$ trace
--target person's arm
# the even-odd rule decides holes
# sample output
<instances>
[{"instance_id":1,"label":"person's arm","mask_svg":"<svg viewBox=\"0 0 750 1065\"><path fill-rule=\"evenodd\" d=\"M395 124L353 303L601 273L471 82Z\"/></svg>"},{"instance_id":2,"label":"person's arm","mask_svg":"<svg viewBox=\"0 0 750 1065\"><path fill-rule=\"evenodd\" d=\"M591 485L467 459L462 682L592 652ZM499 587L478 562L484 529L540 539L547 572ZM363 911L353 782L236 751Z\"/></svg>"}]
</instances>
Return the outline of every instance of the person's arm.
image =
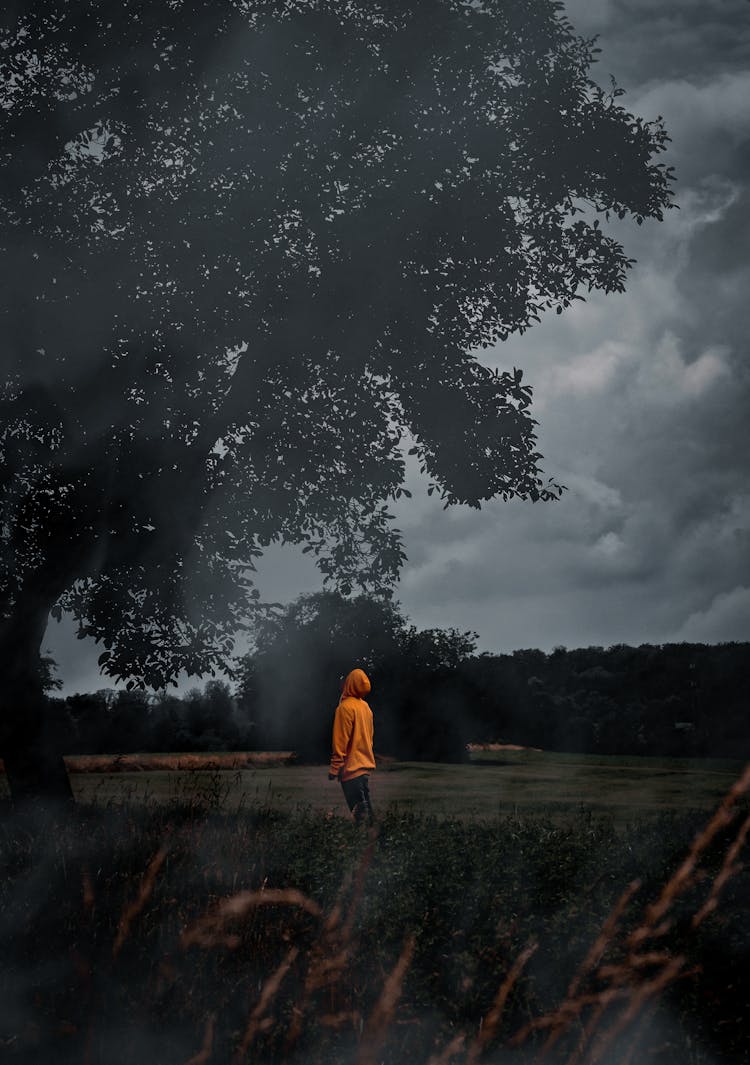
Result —
<instances>
[{"instance_id":1,"label":"person's arm","mask_svg":"<svg viewBox=\"0 0 750 1065\"><path fill-rule=\"evenodd\" d=\"M336 710L333 727L332 740L332 753L329 770L329 780L338 778L344 765L350 742L353 729L354 713L340 703Z\"/></svg>"}]
</instances>

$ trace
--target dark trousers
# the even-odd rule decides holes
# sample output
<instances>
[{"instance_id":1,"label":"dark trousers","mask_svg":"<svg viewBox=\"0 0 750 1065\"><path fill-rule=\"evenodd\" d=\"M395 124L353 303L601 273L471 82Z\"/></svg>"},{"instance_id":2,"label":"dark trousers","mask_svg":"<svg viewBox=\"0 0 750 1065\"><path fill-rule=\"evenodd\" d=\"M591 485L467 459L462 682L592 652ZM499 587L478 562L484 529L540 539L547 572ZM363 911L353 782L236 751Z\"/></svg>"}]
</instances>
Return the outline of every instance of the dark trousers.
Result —
<instances>
[{"instance_id":1,"label":"dark trousers","mask_svg":"<svg viewBox=\"0 0 750 1065\"><path fill-rule=\"evenodd\" d=\"M369 774L363 774L352 779L341 781L344 796L357 824L362 823L365 819L370 826L373 822L373 814L369 791Z\"/></svg>"}]
</instances>

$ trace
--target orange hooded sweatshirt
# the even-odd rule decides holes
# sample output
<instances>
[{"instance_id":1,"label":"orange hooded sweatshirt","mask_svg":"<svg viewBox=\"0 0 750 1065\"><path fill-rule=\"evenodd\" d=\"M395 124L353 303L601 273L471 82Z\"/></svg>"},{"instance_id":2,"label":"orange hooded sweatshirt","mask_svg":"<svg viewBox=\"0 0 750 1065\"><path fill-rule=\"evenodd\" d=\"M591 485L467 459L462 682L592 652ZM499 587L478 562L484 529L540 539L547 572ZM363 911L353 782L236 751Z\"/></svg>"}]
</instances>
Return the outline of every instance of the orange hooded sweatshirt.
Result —
<instances>
[{"instance_id":1,"label":"orange hooded sweatshirt","mask_svg":"<svg viewBox=\"0 0 750 1065\"><path fill-rule=\"evenodd\" d=\"M352 779L376 769L373 749L373 713L363 697L371 691L371 683L363 670L357 668L351 671L346 678L339 703L336 710L333 727L330 773L343 781Z\"/></svg>"}]
</instances>

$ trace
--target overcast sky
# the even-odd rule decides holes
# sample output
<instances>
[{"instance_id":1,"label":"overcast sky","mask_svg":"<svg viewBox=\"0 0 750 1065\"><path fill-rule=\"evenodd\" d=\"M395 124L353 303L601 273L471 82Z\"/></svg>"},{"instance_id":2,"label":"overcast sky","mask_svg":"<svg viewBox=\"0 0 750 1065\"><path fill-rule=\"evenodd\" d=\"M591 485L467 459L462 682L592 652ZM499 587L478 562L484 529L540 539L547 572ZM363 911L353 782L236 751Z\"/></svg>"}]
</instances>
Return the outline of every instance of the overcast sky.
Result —
<instances>
[{"instance_id":1,"label":"overcast sky","mask_svg":"<svg viewBox=\"0 0 750 1065\"><path fill-rule=\"evenodd\" d=\"M545 472L569 488L561 501L553 504L496 503L481 510L441 508L412 475L413 498L396 508L408 558L397 594L407 615L421 627L454 627L478 631L480 649L506 652L517 648L703 641L750 640L750 371L748 363L750 299L750 2L735 0L568 0L568 11L575 28L584 35L599 34L602 52L593 75L604 85L612 74L627 93L619 102L650 119L662 114L673 142L663 160L677 168L677 209L662 222L620 228L628 255L637 260L624 295L597 295L496 348L489 359L503 368L522 366L533 389ZM59 663L66 692L104 687L96 666L97 649L74 639L68 626L52 622L45 642ZM260 588L269 597L285 600L320 587L317 571L293 552L273 551L260 571Z\"/></svg>"}]
</instances>

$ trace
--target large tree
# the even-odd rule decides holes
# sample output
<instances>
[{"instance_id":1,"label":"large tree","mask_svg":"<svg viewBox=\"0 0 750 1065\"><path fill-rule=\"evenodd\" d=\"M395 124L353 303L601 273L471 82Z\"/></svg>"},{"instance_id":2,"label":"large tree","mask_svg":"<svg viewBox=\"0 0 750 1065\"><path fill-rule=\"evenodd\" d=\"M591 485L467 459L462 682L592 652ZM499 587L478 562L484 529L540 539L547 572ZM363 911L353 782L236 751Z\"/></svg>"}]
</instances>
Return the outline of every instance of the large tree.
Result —
<instances>
[{"instance_id":1,"label":"large tree","mask_svg":"<svg viewBox=\"0 0 750 1065\"><path fill-rule=\"evenodd\" d=\"M475 505L492 498L554 499L560 488L541 478L528 390L519 371L488 369L477 353L592 289L621 291L629 262L619 241L605 232L609 217L660 218L671 197L669 170L655 160L668 138L660 122L636 118L590 78L595 42L579 38L554 0L288 0L120 0L31 0L5 6L0 25L0 306L4 376L2 403L2 732L0 746L14 795L66 789L62 761L46 745L37 655L50 612L70 611L83 634L101 642L103 673L158 688L183 669L201 674L223 664L252 601L252 561L274 539L307 544L324 574L341 588L379 589L395 579L404 554L386 506L401 492L405 466L400 443L410 433L421 467L447 502Z\"/></svg>"}]
</instances>

